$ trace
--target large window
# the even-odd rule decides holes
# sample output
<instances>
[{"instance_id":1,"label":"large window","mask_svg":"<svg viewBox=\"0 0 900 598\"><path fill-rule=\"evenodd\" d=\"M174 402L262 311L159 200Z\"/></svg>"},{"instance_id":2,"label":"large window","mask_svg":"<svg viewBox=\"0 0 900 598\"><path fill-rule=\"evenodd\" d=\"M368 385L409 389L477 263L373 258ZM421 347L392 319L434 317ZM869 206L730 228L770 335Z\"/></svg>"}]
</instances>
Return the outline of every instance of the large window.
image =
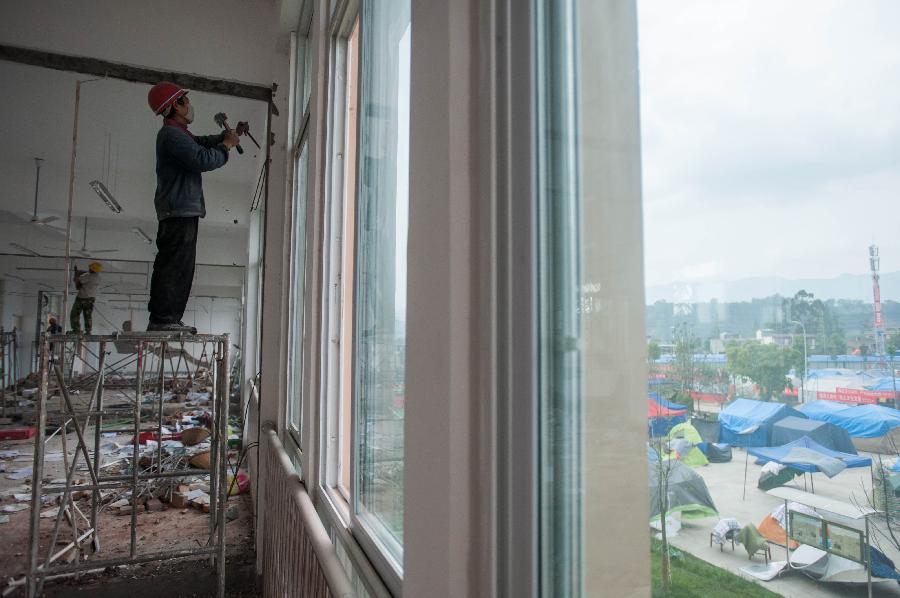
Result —
<instances>
[{"instance_id":1,"label":"large window","mask_svg":"<svg viewBox=\"0 0 900 598\"><path fill-rule=\"evenodd\" d=\"M745 448L786 444L801 435L788 424L748 431L761 417L736 426L727 414L798 409L814 416L819 410L858 402L893 406L897 397L894 352L900 346L898 288L889 282L900 264L900 238L896 231L900 144L900 89L892 75L900 65L900 4L894 1L836 2L757 0L750 2L677 2L642 0L638 3L643 161L648 389L654 399L690 408L696 428L724 413L718 441ZM677 422L677 410L652 418L651 445L667 459L651 463L653 481L651 512L659 531L653 555L654 586L669 586L671 594L712 594L725 576L719 567L740 576L742 565L723 558L687 524L675 535L680 517L708 515L694 523L711 529L719 518L708 514L711 506L744 524L758 523L777 507L765 491L779 485L808 490L841 504L878 508L888 471L850 468L829 480L815 473L812 487L793 478L791 466L774 476L738 447L733 457L667 446L665 434L692 436L696 430L667 431ZM895 560L900 546L889 516L872 518L872 544ZM777 591L786 595L813 596L826 592L818 581L802 576L782 576ZM707 500L693 498L690 514L678 480L689 466ZM664 542L707 563L691 564L691 589L685 588L685 559L665 559ZM791 517L774 512L777 523L763 533L770 538L784 535ZM796 511L811 497L799 496L790 505ZM784 560L784 547L771 546L776 559Z\"/></svg>"},{"instance_id":2,"label":"large window","mask_svg":"<svg viewBox=\"0 0 900 598\"><path fill-rule=\"evenodd\" d=\"M323 265L325 276L321 342L323 386L322 486L336 524L349 532L391 588L399 590L402 565L404 387L408 182L410 22L408 2L357 2L348 0L337 3L330 24L329 97L327 123L327 196L325 209Z\"/></svg>"},{"instance_id":3,"label":"large window","mask_svg":"<svg viewBox=\"0 0 900 598\"><path fill-rule=\"evenodd\" d=\"M288 392L287 415L287 428L300 446L303 424L303 357L306 268L308 151L308 135L312 48L310 36L312 2L307 2L298 27L298 33L293 36L292 76L293 86L290 109L291 129L291 153L293 176L293 196L291 210L290 306L288 313L288 360L287 383Z\"/></svg>"},{"instance_id":4,"label":"large window","mask_svg":"<svg viewBox=\"0 0 900 598\"><path fill-rule=\"evenodd\" d=\"M361 50L356 268L356 297L354 335L355 463L353 511L367 539L389 558L393 567L399 571L402 562L403 516L404 385L408 194L410 11L408 0L362 2L361 14Z\"/></svg>"}]
</instances>

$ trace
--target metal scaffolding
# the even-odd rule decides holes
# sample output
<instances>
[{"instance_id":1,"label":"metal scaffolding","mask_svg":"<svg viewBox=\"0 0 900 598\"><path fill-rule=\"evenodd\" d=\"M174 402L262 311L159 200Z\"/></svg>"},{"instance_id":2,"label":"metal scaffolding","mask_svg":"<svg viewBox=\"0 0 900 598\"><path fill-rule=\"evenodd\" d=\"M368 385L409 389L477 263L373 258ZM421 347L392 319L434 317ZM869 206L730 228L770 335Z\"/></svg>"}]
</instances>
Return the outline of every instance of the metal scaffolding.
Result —
<instances>
[{"instance_id":1,"label":"metal scaffolding","mask_svg":"<svg viewBox=\"0 0 900 598\"><path fill-rule=\"evenodd\" d=\"M209 555L209 562L216 567L219 597L225 596L225 505L227 498L227 427L230 380L228 335L193 335L136 332L111 335L49 335L41 339L39 385L35 404L36 418L27 576L24 581L29 598L39 595L46 577L113 566ZM157 495L183 479L201 476L209 477L209 528L206 546L142 554L137 537L137 514L142 498ZM208 469L187 469L187 459L163 455L164 406L166 391L183 391L199 378L210 385L210 465ZM108 490L130 495L130 547L127 555L104 558L101 551L102 531L98 515ZM66 433L61 434L65 484L44 485L46 425L57 417L63 430L73 430L78 440L70 460ZM133 434L127 471L119 475L105 474L101 447L101 431ZM59 504L48 543L40 541L42 496L59 495ZM125 408L104 404L108 378L115 381L118 397L134 398ZM103 429L104 418L128 416L133 420L128 429ZM124 345L135 375L123 375L123 358L109 360L114 345L122 354ZM89 493L89 509L79 508L72 495ZM89 484L74 484L76 469L88 472ZM155 435L155 446L149 449L141 446L141 436ZM71 542L57 550L61 534L71 535ZM201 348L200 358L194 358L189 348ZM71 552L68 564L53 564ZM51 360L51 342L55 358ZM147 410L149 397L153 407Z\"/></svg>"}]
</instances>

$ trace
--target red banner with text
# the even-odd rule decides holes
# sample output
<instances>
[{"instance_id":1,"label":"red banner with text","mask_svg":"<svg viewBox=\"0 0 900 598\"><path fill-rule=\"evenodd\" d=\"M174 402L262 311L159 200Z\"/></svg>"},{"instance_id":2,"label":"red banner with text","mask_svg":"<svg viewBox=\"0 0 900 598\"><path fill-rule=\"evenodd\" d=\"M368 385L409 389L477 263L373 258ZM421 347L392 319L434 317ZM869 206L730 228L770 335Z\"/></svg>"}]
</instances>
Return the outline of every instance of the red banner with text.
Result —
<instances>
[{"instance_id":1,"label":"red banner with text","mask_svg":"<svg viewBox=\"0 0 900 598\"><path fill-rule=\"evenodd\" d=\"M857 389L843 388L837 387L834 392L830 392L820 391L816 392L816 399L833 401L854 404L876 404L881 400L893 400L896 394L892 391L876 391Z\"/></svg>"}]
</instances>

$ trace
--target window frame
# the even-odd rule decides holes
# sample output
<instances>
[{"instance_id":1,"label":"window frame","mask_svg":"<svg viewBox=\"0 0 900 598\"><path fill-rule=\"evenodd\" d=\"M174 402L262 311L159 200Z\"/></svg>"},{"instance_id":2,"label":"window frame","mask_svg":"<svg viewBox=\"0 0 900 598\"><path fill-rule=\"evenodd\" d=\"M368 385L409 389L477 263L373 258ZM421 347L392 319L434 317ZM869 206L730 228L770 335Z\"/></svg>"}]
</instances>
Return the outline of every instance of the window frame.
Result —
<instances>
[{"instance_id":1,"label":"window frame","mask_svg":"<svg viewBox=\"0 0 900 598\"><path fill-rule=\"evenodd\" d=\"M342 158L347 137L344 125L347 114L346 90L347 48L349 37L356 21L359 27L355 58L357 66L356 105L360 111L363 25L361 18L361 0L339 0L335 5L326 33L328 37L326 132L325 146L326 164L324 171L325 193L323 232L323 268L320 351L323 357L320 365L319 472L317 487L324 513L346 543L352 543L360 556L384 586L371 579L366 580L374 587L367 588L375 595L384 595L388 589L393 596L402 596L402 563L396 563L371 535L353 513L352 504L356 491L356 420L355 379L351 385L350 413L351 421L350 480L349 497L339 487L339 445L341 367L348 368L354 379L356 353L355 345L350 353L350 363L342 363L340 347L334 334L340 334L341 300L339 281L343 271L342 255L345 243L352 243L351 254L356 261L358 225L354 225L354 239L339 239L343 226L345 191L344 187L345 165ZM354 280L352 286L352 301L351 325L355 328L356 285ZM358 149L353 196L353 202L357 202L359 186ZM358 111L355 134L358 143L362 117Z\"/></svg>"},{"instance_id":2,"label":"window frame","mask_svg":"<svg viewBox=\"0 0 900 598\"><path fill-rule=\"evenodd\" d=\"M350 499L338 488L340 456L339 436L341 420L341 375L342 359L340 342L341 330L343 255L344 244L348 242L355 246L355 239L341 239L344 227L345 173L344 151L347 135L345 124L347 109L347 84L346 80L348 40L354 24L359 15L359 0L343 0L335 9L328 30L329 47L326 143L325 204L326 218L323 224L323 241L326 246L323 251L323 299L322 303L320 351L323 356L320 373L322 384L320 390L320 468L319 488L328 498L335 511L337 525L348 527L350 522ZM352 197L355 203L356 192L354 188ZM357 44L357 63L359 59L359 48Z\"/></svg>"},{"instance_id":3,"label":"window frame","mask_svg":"<svg viewBox=\"0 0 900 598\"><path fill-rule=\"evenodd\" d=\"M305 363L306 347L306 300L298 314L295 302L295 276L302 272L305 279L299 291L306 299L307 287L307 255L309 248L309 209L311 172L309 168L310 156L309 132L310 127L312 88L312 77L313 63L310 57L314 54L312 30L314 9L312 1L304 1L302 7L296 31L291 33L291 54L289 104L289 162L291 187L290 266L289 271L287 356L286 383L286 400L283 430L300 457L297 461L303 463L303 453L308 445L307 414L304 388L306 379ZM299 193L297 176L300 159L305 149L307 164L303 193L304 227L302 264L297 264L297 239L295 234L295 224L298 217ZM299 333L299 354L293 355L294 337ZM294 381L299 376L299 396L294 396ZM303 82L308 80L310 84L309 91ZM295 426L294 419L295 413L299 421ZM302 110L297 110L300 102Z\"/></svg>"}]
</instances>

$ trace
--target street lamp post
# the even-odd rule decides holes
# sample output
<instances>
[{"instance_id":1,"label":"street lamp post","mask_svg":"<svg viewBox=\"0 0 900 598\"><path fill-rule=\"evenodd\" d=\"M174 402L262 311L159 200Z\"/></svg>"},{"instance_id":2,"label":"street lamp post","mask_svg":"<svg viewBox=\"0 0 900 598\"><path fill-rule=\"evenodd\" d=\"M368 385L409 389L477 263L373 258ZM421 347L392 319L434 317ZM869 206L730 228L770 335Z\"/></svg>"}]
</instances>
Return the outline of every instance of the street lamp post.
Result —
<instances>
[{"instance_id":1,"label":"street lamp post","mask_svg":"<svg viewBox=\"0 0 900 598\"><path fill-rule=\"evenodd\" d=\"M801 379L801 402L805 402L805 381L808 376L807 340L805 326L802 322L793 320L789 323L800 325L803 335L804 359L804 365L803 376Z\"/></svg>"}]
</instances>

